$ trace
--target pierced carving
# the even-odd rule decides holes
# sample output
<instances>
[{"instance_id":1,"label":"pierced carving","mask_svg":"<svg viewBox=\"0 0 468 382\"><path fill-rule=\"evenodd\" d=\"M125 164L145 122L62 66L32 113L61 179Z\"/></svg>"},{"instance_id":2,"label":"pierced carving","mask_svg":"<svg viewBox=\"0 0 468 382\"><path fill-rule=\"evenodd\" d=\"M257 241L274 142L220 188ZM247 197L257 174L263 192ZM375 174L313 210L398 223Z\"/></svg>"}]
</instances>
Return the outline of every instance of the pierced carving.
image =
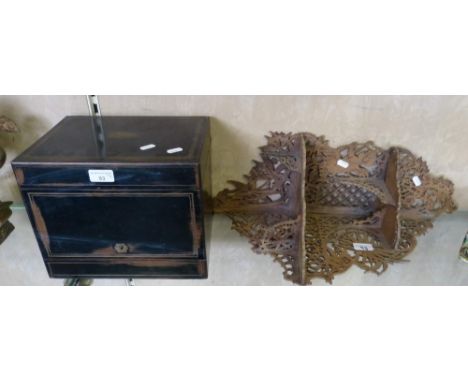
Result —
<instances>
[{"instance_id":1,"label":"pierced carving","mask_svg":"<svg viewBox=\"0 0 468 382\"><path fill-rule=\"evenodd\" d=\"M14 227L12 223L8 221L8 220L12 214L10 207L12 203L8 201L4 202L0 201L0 244L5 240L14 229ZM13 133L18 132L18 128L14 122L8 118L4 116L0 116L0 132ZM6 160L6 153L4 149L0 146L0 168L3 166Z\"/></svg>"},{"instance_id":2,"label":"pierced carving","mask_svg":"<svg viewBox=\"0 0 468 382\"><path fill-rule=\"evenodd\" d=\"M405 149L395 147L385 150L376 146L373 142L353 143L335 148L330 147L326 139L309 133L271 133L267 138L267 145L260 148L261 161L254 161L254 166L246 177L246 183L231 181L232 189L226 189L219 193L215 201L215 209L228 215L233 220L233 228L248 238L255 252L270 255L283 266L285 279L300 284L309 284L314 277L321 277L331 283L335 275L344 272L354 264L367 272L382 273L393 263L402 261L416 247L416 238L432 227L432 220L442 213L450 213L456 208L452 199L453 185L448 179L431 175L425 162Z\"/></svg>"}]
</instances>

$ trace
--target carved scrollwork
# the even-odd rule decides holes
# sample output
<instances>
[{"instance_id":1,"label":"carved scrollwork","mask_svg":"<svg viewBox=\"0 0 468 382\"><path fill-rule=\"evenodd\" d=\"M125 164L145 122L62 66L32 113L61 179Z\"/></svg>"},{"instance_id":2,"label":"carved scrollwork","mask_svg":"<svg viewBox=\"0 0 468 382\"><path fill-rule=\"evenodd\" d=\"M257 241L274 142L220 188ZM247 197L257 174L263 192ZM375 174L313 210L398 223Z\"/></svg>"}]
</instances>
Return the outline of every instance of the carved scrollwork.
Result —
<instances>
[{"instance_id":1,"label":"carved scrollwork","mask_svg":"<svg viewBox=\"0 0 468 382\"><path fill-rule=\"evenodd\" d=\"M401 190L402 209L412 211L416 210L418 214L432 218L438 217L441 213L448 213L453 212L456 208L452 198L453 192L453 183L442 177L435 177L430 174L426 162L415 156L407 150L399 148L400 162L399 182ZM421 186L417 186L412 178L417 177L421 180Z\"/></svg>"},{"instance_id":2,"label":"carved scrollwork","mask_svg":"<svg viewBox=\"0 0 468 382\"><path fill-rule=\"evenodd\" d=\"M256 163L246 178L246 183L231 182L235 189L222 191L216 198L215 205L217 210L228 214L233 221L233 229L248 237L255 252L270 255L283 266L285 278L299 284L309 284L313 278L320 277L331 283L335 275L344 272L354 264L367 272L382 273L393 263L403 261L405 256L415 248L417 236L425 233L432 225L432 219L444 212L451 212L456 208L452 199L453 184L445 178L432 176L425 162L407 150L396 147L385 150L371 142L359 143L355 142L335 148L330 147L326 139L309 133L272 133L267 137L267 145L260 148L262 161Z\"/></svg>"},{"instance_id":3,"label":"carved scrollwork","mask_svg":"<svg viewBox=\"0 0 468 382\"><path fill-rule=\"evenodd\" d=\"M4 202L0 201L0 244L5 240L14 229L14 227L12 223L8 221L9 217L11 216L12 212L10 208L12 202ZM10 119L4 116L0 116L0 132L11 133L15 133L19 131L15 123ZM6 160L6 153L4 149L0 146L0 168L3 166Z\"/></svg>"}]
</instances>

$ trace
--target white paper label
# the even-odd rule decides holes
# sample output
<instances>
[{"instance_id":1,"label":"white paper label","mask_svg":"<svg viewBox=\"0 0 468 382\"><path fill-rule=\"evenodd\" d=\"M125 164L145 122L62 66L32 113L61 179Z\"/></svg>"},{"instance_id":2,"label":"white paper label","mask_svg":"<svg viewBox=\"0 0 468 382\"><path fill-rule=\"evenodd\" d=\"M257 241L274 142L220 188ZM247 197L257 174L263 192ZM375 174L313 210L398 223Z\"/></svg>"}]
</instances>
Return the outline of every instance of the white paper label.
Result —
<instances>
[{"instance_id":1,"label":"white paper label","mask_svg":"<svg viewBox=\"0 0 468 382\"><path fill-rule=\"evenodd\" d=\"M114 177L113 170L88 170L89 178L91 182L114 182Z\"/></svg>"},{"instance_id":2,"label":"white paper label","mask_svg":"<svg viewBox=\"0 0 468 382\"><path fill-rule=\"evenodd\" d=\"M421 178L420 180L419 176L413 176L412 179L413 182L416 187L419 187L422 183Z\"/></svg>"},{"instance_id":3,"label":"white paper label","mask_svg":"<svg viewBox=\"0 0 468 382\"><path fill-rule=\"evenodd\" d=\"M172 148L167 150L167 153L170 154L171 154L183 151L184 150L180 147L175 147L177 148Z\"/></svg>"},{"instance_id":4,"label":"white paper label","mask_svg":"<svg viewBox=\"0 0 468 382\"><path fill-rule=\"evenodd\" d=\"M353 243L353 246L354 250L359 251L373 251L374 249L373 245L369 243Z\"/></svg>"},{"instance_id":5,"label":"white paper label","mask_svg":"<svg viewBox=\"0 0 468 382\"><path fill-rule=\"evenodd\" d=\"M337 162L337 165L344 168L348 168L349 167L349 163L348 162L341 159L340 158Z\"/></svg>"},{"instance_id":6,"label":"white paper label","mask_svg":"<svg viewBox=\"0 0 468 382\"><path fill-rule=\"evenodd\" d=\"M155 148L157 146L154 144L150 144L146 145L142 146L141 145L140 150L144 151Z\"/></svg>"}]
</instances>

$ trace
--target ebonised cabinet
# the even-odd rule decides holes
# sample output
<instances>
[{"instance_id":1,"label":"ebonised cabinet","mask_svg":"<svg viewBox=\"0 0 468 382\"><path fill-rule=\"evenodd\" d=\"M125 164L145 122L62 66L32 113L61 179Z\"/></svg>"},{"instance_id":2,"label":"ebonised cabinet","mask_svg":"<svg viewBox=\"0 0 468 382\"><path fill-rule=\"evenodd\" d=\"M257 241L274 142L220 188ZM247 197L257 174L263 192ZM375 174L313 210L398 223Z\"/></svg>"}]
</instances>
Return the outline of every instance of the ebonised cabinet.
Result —
<instances>
[{"instance_id":1,"label":"ebonised cabinet","mask_svg":"<svg viewBox=\"0 0 468 382\"><path fill-rule=\"evenodd\" d=\"M205 240L208 228L205 224L205 215L211 212L210 149L210 122L208 117L109 117L95 118L80 116L72 116L66 118L11 163L45 263L50 277L138 277L207 278L207 263Z\"/></svg>"}]
</instances>

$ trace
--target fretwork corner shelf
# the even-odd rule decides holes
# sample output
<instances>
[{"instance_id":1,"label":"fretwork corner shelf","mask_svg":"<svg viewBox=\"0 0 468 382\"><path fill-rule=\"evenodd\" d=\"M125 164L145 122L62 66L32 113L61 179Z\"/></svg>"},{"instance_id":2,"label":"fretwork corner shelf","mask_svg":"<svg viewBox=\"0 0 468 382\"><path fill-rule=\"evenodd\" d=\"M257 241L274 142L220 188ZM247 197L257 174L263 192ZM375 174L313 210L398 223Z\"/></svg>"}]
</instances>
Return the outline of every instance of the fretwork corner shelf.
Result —
<instances>
[{"instance_id":1,"label":"fretwork corner shelf","mask_svg":"<svg viewBox=\"0 0 468 382\"><path fill-rule=\"evenodd\" d=\"M215 210L229 215L233 222L233 229L248 238L255 252L270 255L284 267L284 278L298 284L310 284L313 278L321 277L331 283L335 275L345 271L354 264L365 270L379 274L386 270L389 264L401 261L416 246L416 236L423 234L432 226L432 221L443 212L449 213L457 209L452 199L453 183L445 178L432 176L425 162L405 149L396 146L384 151L372 142L353 143L335 148L331 148L323 136L319 137L309 133L280 133L276 132L266 137L268 143L260 148L261 161L255 161L245 183L229 181L233 188L221 191L215 199Z\"/></svg>"}]
</instances>

